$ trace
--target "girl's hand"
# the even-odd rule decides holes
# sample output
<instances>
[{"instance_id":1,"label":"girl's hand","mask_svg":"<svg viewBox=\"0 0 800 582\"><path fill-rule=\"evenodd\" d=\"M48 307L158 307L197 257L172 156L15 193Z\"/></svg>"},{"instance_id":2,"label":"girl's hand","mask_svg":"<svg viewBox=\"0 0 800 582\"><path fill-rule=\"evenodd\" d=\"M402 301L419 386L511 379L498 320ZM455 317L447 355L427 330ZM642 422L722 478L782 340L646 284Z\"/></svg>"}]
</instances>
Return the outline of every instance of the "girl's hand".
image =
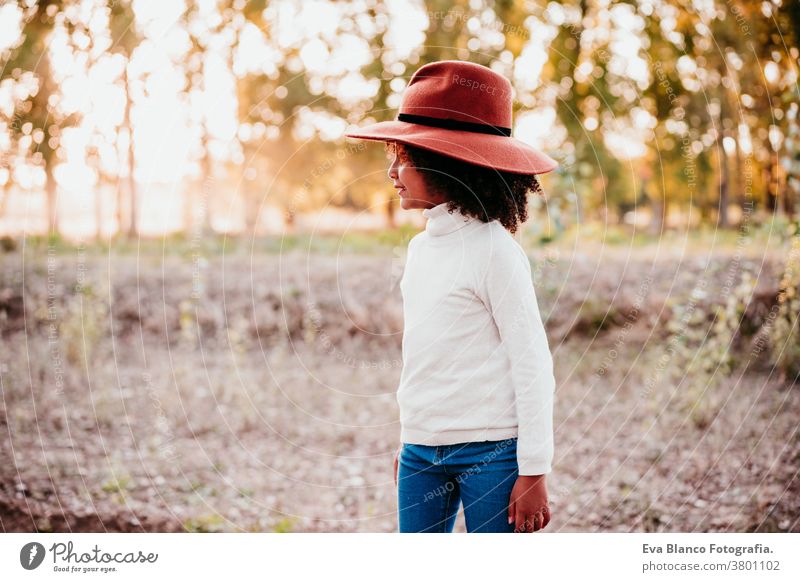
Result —
<instances>
[{"instance_id":1,"label":"girl's hand","mask_svg":"<svg viewBox=\"0 0 800 582\"><path fill-rule=\"evenodd\" d=\"M545 475L526 476L520 475L517 479L511 493L508 512L508 524L515 523L515 533L530 533L544 528L550 522L550 511L548 506L547 493L545 483Z\"/></svg>"}]
</instances>

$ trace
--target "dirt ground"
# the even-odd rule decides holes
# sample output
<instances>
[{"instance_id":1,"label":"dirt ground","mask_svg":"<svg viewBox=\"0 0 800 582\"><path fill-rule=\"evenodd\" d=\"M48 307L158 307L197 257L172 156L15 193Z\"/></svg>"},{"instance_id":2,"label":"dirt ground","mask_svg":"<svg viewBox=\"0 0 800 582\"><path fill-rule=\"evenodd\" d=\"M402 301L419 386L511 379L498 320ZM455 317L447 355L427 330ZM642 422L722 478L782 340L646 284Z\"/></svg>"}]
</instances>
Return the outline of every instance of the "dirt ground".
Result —
<instances>
[{"instance_id":1,"label":"dirt ground","mask_svg":"<svg viewBox=\"0 0 800 582\"><path fill-rule=\"evenodd\" d=\"M391 467L400 432L394 391L400 376L402 321L396 255L332 256L297 254L208 258L74 256L28 258L17 252L0 263L0 388L0 528L4 531L395 531L396 503ZM532 256L536 286L556 365L555 462L547 481L553 516L547 531L800 531L800 390L752 350L754 335L776 293L781 258L717 256L713 261L620 253L613 257L585 254ZM675 308L698 296L697 310L712 313L692 325L707 333L726 273L752 272L759 282L729 350L737 354L731 370L696 375L683 355L667 351ZM455 531L465 531L461 514ZM691 295L701 280L703 293Z\"/></svg>"}]
</instances>

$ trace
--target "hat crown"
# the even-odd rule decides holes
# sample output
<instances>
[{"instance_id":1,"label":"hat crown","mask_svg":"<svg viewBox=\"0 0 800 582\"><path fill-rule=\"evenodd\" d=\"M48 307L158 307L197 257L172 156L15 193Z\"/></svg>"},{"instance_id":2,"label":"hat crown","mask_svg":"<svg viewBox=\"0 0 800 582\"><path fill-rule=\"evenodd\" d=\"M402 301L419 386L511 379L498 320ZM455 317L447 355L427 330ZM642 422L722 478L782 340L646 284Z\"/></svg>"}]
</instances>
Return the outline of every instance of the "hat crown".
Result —
<instances>
[{"instance_id":1,"label":"hat crown","mask_svg":"<svg viewBox=\"0 0 800 582\"><path fill-rule=\"evenodd\" d=\"M461 61L437 61L423 66L414 73L404 93L399 112L401 114L419 115L470 123L485 124L507 128L512 127L512 88L510 82L502 75L483 65Z\"/></svg>"}]
</instances>

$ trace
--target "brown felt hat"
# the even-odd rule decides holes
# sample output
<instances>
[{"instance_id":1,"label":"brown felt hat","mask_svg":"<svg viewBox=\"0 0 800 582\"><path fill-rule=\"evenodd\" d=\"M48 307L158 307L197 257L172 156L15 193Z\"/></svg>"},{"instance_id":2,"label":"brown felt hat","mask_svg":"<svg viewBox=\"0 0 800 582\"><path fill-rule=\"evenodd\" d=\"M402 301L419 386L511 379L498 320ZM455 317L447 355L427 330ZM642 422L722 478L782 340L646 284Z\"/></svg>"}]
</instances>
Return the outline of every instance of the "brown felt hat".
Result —
<instances>
[{"instance_id":1,"label":"brown felt hat","mask_svg":"<svg viewBox=\"0 0 800 582\"><path fill-rule=\"evenodd\" d=\"M445 60L429 63L419 68L412 77L403 95L398 115L395 120L375 123L344 134L348 137L370 140L405 143L474 164L509 172L525 174L542 174L554 170L559 164L546 154L511 136L512 118L512 90L510 82L506 78L487 67L470 62Z\"/></svg>"}]
</instances>

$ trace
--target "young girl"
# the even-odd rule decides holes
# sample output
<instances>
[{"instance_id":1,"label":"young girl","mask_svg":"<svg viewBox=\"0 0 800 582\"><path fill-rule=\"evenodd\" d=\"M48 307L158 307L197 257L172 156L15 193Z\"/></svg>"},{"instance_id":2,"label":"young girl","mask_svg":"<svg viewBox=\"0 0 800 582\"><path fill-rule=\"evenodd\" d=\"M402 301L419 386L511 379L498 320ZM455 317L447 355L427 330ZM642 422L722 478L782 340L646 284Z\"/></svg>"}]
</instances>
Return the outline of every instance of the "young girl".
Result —
<instances>
[{"instance_id":1,"label":"young girl","mask_svg":"<svg viewBox=\"0 0 800 582\"><path fill-rule=\"evenodd\" d=\"M550 519L545 481L553 458L552 413L555 382L551 354L536 300L528 257L512 235L527 218L527 197L540 191L535 175L551 171L558 165L550 157L511 137L512 99L510 82L487 67L460 61L441 61L422 66L410 79L396 121L376 123L347 136L382 141L394 158L388 173L406 209L421 209L427 220L425 229L411 239L401 286L404 307L403 366L397 397L400 410L401 444L395 459L400 532L451 532L461 502L468 532L534 532L546 526Z\"/></svg>"}]
</instances>

